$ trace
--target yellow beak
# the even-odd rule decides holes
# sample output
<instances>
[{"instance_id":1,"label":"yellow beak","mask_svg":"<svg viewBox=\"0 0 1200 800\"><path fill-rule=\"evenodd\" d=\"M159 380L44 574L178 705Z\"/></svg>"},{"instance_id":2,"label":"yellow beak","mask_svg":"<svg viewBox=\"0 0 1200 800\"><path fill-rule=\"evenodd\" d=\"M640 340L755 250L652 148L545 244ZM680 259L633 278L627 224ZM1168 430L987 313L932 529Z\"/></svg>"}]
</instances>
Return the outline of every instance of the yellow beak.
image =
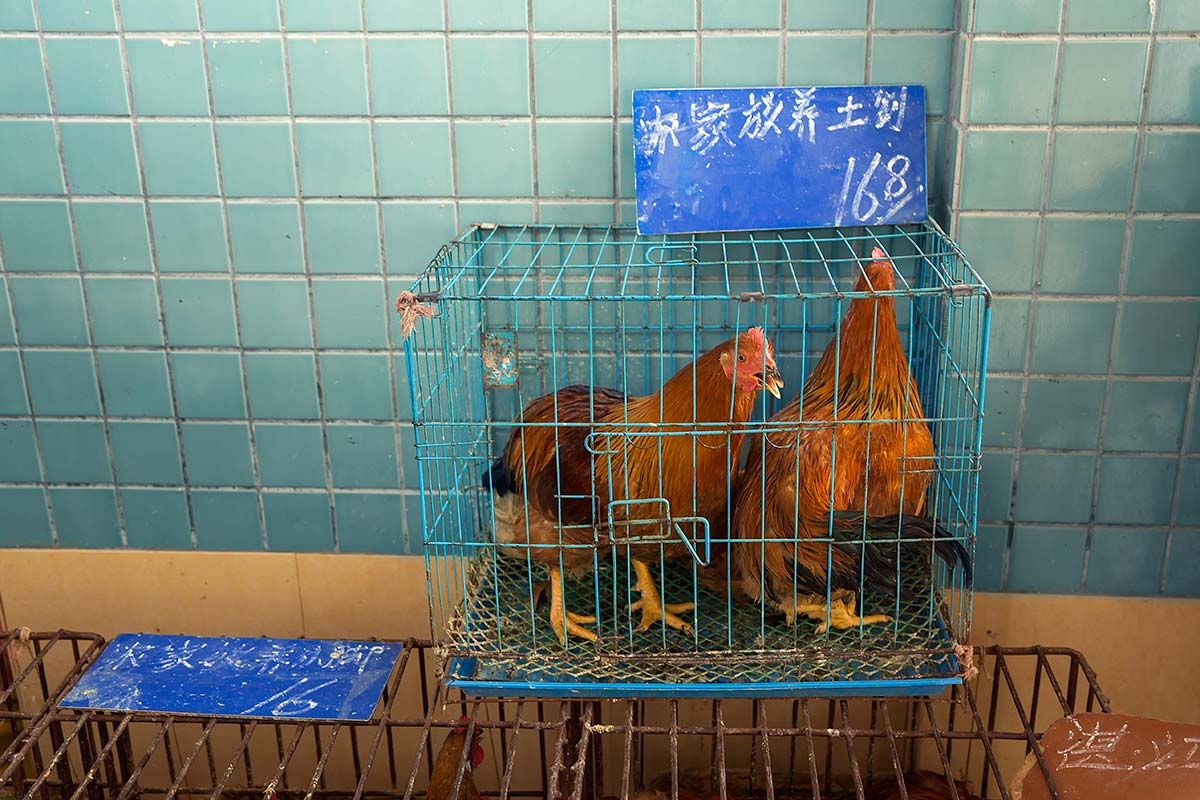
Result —
<instances>
[{"instance_id":1,"label":"yellow beak","mask_svg":"<svg viewBox=\"0 0 1200 800\"><path fill-rule=\"evenodd\" d=\"M783 385L783 380L778 370L773 367L768 367L766 371L758 376L763 387L777 399L781 398L780 390Z\"/></svg>"}]
</instances>

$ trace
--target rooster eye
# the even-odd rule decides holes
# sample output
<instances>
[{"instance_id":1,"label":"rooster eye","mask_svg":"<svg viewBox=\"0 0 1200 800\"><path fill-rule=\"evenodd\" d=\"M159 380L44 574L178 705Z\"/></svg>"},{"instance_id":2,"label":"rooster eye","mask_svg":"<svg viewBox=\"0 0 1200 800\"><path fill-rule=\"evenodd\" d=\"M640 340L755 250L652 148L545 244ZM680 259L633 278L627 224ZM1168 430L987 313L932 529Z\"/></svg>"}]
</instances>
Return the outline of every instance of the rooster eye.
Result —
<instances>
[{"instance_id":1,"label":"rooster eye","mask_svg":"<svg viewBox=\"0 0 1200 800\"><path fill-rule=\"evenodd\" d=\"M738 355L738 361L741 362L745 362L746 358L744 354L740 353Z\"/></svg>"}]
</instances>

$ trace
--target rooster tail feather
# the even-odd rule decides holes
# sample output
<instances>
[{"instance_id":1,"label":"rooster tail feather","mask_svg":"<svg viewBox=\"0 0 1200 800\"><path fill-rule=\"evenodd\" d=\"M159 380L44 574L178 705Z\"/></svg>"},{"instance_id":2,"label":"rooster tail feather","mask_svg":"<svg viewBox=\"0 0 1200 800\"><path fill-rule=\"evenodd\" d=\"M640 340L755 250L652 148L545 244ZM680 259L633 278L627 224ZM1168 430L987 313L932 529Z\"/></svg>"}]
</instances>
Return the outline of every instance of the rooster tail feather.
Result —
<instances>
[{"instance_id":1,"label":"rooster tail feather","mask_svg":"<svg viewBox=\"0 0 1200 800\"><path fill-rule=\"evenodd\" d=\"M862 512L834 512L832 529L836 547L854 556L856 563L860 557L864 531L868 544L865 557L866 583L884 591L895 591L895 548L875 546L902 539L901 544L919 548L927 553L930 546L951 570L961 565L965 586L971 586L973 577L973 566L970 554L960 541L956 540L951 532L928 517L896 514L863 518Z\"/></svg>"},{"instance_id":2,"label":"rooster tail feather","mask_svg":"<svg viewBox=\"0 0 1200 800\"><path fill-rule=\"evenodd\" d=\"M502 456L495 460L483 478L482 488L490 490L501 497L514 491L514 480Z\"/></svg>"}]
</instances>

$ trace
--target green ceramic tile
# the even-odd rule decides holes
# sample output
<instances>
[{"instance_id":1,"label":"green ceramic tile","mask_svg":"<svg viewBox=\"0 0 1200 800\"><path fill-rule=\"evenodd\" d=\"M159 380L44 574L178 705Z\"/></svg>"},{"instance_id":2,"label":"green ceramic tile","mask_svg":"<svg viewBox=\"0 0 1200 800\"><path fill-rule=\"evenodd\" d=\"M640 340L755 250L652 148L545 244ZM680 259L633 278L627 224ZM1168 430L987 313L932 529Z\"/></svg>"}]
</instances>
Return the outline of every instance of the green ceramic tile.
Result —
<instances>
[{"instance_id":1,"label":"green ceramic tile","mask_svg":"<svg viewBox=\"0 0 1200 800\"><path fill-rule=\"evenodd\" d=\"M173 417L173 410L165 354L158 351L102 351L97 354L100 372L100 380L109 417Z\"/></svg>"},{"instance_id":2,"label":"green ceramic tile","mask_svg":"<svg viewBox=\"0 0 1200 800\"><path fill-rule=\"evenodd\" d=\"M440 31L444 28L442 1L438 0L365 0L367 29L373 31Z\"/></svg>"},{"instance_id":3,"label":"green ceramic tile","mask_svg":"<svg viewBox=\"0 0 1200 800\"><path fill-rule=\"evenodd\" d=\"M1038 220L1025 217L982 216L961 216L956 238L965 253L970 254L971 264L994 292L1028 292L1032 284L1032 276L1036 253Z\"/></svg>"},{"instance_id":4,"label":"green ceramic tile","mask_svg":"<svg viewBox=\"0 0 1200 800\"><path fill-rule=\"evenodd\" d=\"M1064 43L1058 115L1059 123L1111 123L1134 122L1138 119L1147 46L1145 40L1083 40Z\"/></svg>"},{"instance_id":5,"label":"green ceramic tile","mask_svg":"<svg viewBox=\"0 0 1200 800\"><path fill-rule=\"evenodd\" d=\"M1024 367L1029 314L1029 300L1014 298L999 298L993 300L992 323L989 345L989 368L998 371L1023 371Z\"/></svg>"},{"instance_id":6,"label":"green ceramic tile","mask_svg":"<svg viewBox=\"0 0 1200 800\"><path fill-rule=\"evenodd\" d=\"M865 29L867 0L805 0L805 2L789 3L787 11L787 23L790 30L798 30Z\"/></svg>"},{"instance_id":7,"label":"green ceramic tile","mask_svg":"<svg viewBox=\"0 0 1200 800\"><path fill-rule=\"evenodd\" d=\"M992 377L987 378L985 420L983 427L983 446L988 447L1014 447L1020 418L1021 379Z\"/></svg>"},{"instance_id":8,"label":"green ceramic tile","mask_svg":"<svg viewBox=\"0 0 1200 800\"><path fill-rule=\"evenodd\" d=\"M0 415L9 416L26 415L30 412L25 392L25 386L20 361L20 354L15 350L0 351Z\"/></svg>"},{"instance_id":9,"label":"green ceramic tile","mask_svg":"<svg viewBox=\"0 0 1200 800\"><path fill-rule=\"evenodd\" d=\"M289 424L257 423L254 427L256 448L262 485L274 487L325 487L325 460L321 426L317 424Z\"/></svg>"},{"instance_id":10,"label":"green ceramic tile","mask_svg":"<svg viewBox=\"0 0 1200 800\"><path fill-rule=\"evenodd\" d=\"M1012 453L984 452L982 456L982 468L980 474L979 500L978 515L980 520L991 521L1005 521L1009 519L1009 511L1013 488L1013 474L1014 458Z\"/></svg>"},{"instance_id":11,"label":"green ceramic tile","mask_svg":"<svg viewBox=\"0 0 1200 800\"><path fill-rule=\"evenodd\" d=\"M968 117L972 123L1048 123L1057 45L1052 42L1009 41L979 41L973 45Z\"/></svg>"},{"instance_id":12,"label":"green ceramic tile","mask_svg":"<svg viewBox=\"0 0 1200 800\"><path fill-rule=\"evenodd\" d=\"M156 286L151 278L105 277L89 276L84 280L95 343L102 346L158 346L162 344L162 333Z\"/></svg>"},{"instance_id":13,"label":"green ceramic tile","mask_svg":"<svg viewBox=\"0 0 1200 800\"><path fill-rule=\"evenodd\" d=\"M36 29L36 22L33 10L32 0L12 0L0 6L0 30L31 31Z\"/></svg>"},{"instance_id":14,"label":"green ceramic tile","mask_svg":"<svg viewBox=\"0 0 1200 800\"><path fill-rule=\"evenodd\" d=\"M206 122L142 121L139 126L141 151L149 195L173 195L214 196L218 194L217 175L212 123Z\"/></svg>"},{"instance_id":15,"label":"green ceramic tile","mask_svg":"<svg viewBox=\"0 0 1200 800\"><path fill-rule=\"evenodd\" d=\"M701 40L701 85L711 87L744 86L770 86L778 83L780 37L723 36L718 38L706 37Z\"/></svg>"},{"instance_id":16,"label":"green ceramic tile","mask_svg":"<svg viewBox=\"0 0 1200 800\"><path fill-rule=\"evenodd\" d=\"M542 196L561 197L611 197L613 190L612 127L610 122L539 122L537 126L539 191Z\"/></svg>"},{"instance_id":17,"label":"green ceramic tile","mask_svg":"<svg viewBox=\"0 0 1200 800\"><path fill-rule=\"evenodd\" d=\"M165 322L169 341L172 346L234 346L237 342L231 286L229 279L207 278L163 278L161 284Z\"/></svg>"},{"instance_id":18,"label":"green ceramic tile","mask_svg":"<svg viewBox=\"0 0 1200 800\"><path fill-rule=\"evenodd\" d=\"M966 133L961 201L962 208L988 210L1037 209L1040 204L1046 149L1046 133L978 130L971 130Z\"/></svg>"},{"instance_id":19,"label":"green ceramic tile","mask_svg":"<svg viewBox=\"0 0 1200 800\"><path fill-rule=\"evenodd\" d=\"M335 515L338 531L339 553L354 553L398 554L405 552L401 525L397 522L404 513L402 496L395 494L336 492L335 497Z\"/></svg>"},{"instance_id":20,"label":"green ceramic tile","mask_svg":"<svg viewBox=\"0 0 1200 800\"><path fill-rule=\"evenodd\" d=\"M251 416L258 419L315 419L319 417L314 361L311 354L271 353L248 353L245 357L248 390Z\"/></svg>"},{"instance_id":21,"label":"green ceramic tile","mask_svg":"<svg viewBox=\"0 0 1200 800\"><path fill-rule=\"evenodd\" d=\"M107 483L113 480L103 424L98 421L54 420L40 420L38 426L38 438L45 468L46 480L53 483Z\"/></svg>"},{"instance_id":22,"label":"green ceramic tile","mask_svg":"<svg viewBox=\"0 0 1200 800\"><path fill-rule=\"evenodd\" d=\"M455 210L451 202L384 202L383 207L383 230L388 273L394 275L415 275L434 257L440 247L452 239L456 233Z\"/></svg>"},{"instance_id":23,"label":"green ceramic tile","mask_svg":"<svg viewBox=\"0 0 1200 800\"><path fill-rule=\"evenodd\" d=\"M291 38L288 43L288 52L294 108L296 115L365 115L368 109L364 49L363 41L357 39L312 37L314 38Z\"/></svg>"},{"instance_id":24,"label":"green ceramic tile","mask_svg":"<svg viewBox=\"0 0 1200 800\"><path fill-rule=\"evenodd\" d=\"M1159 595L1161 571L1166 547L1167 530L1100 528L1093 532L1090 547L1085 591L1092 594L1138 596Z\"/></svg>"},{"instance_id":25,"label":"green ceramic tile","mask_svg":"<svg viewBox=\"0 0 1200 800\"><path fill-rule=\"evenodd\" d=\"M328 494L322 493L286 493L264 492L262 497L269 549L278 552L327 552L332 550L334 543Z\"/></svg>"},{"instance_id":26,"label":"green ceramic tile","mask_svg":"<svg viewBox=\"0 0 1200 800\"><path fill-rule=\"evenodd\" d=\"M926 113L932 115L945 113L949 91L949 78L951 67L952 37L948 35L918 35L886 34L876 36L873 41L871 82L877 84L922 84L926 91Z\"/></svg>"},{"instance_id":27,"label":"green ceramic tile","mask_svg":"<svg viewBox=\"0 0 1200 800\"><path fill-rule=\"evenodd\" d=\"M1086 531L1082 528L1062 528L1022 525L1014 528L1008 575L1007 591L1045 593L1073 593L1078 591L1081 583L1085 549Z\"/></svg>"},{"instance_id":28,"label":"green ceramic tile","mask_svg":"<svg viewBox=\"0 0 1200 800\"><path fill-rule=\"evenodd\" d=\"M1169 522L1177 458L1156 458L1121 456L1102 456L1099 491L1095 512L1095 521L1102 524L1137 524L1160 525Z\"/></svg>"},{"instance_id":29,"label":"green ceramic tile","mask_svg":"<svg viewBox=\"0 0 1200 800\"><path fill-rule=\"evenodd\" d=\"M526 30L526 9L524 0L448 0L448 22L451 30L474 30L489 31L512 30Z\"/></svg>"},{"instance_id":30,"label":"green ceramic tile","mask_svg":"<svg viewBox=\"0 0 1200 800\"><path fill-rule=\"evenodd\" d=\"M1133 131L1126 132L1094 131L1060 131L1055 139L1048 207L1053 210L1086 211L1124 211L1129 206L1136 135Z\"/></svg>"},{"instance_id":31,"label":"green ceramic tile","mask_svg":"<svg viewBox=\"0 0 1200 800\"><path fill-rule=\"evenodd\" d=\"M187 465L189 480L192 485L229 486L252 486L254 482L249 431L247 423L222 423L186 422L181 425L184 457Z\"/></svg>"},{"instance_id":32,"label":"green ceramic tile","mask_svg":"<svg viewBox=\"0 0 1200 800\"><path fill-rule=\"evenodd\" d=\"M474 224L488 222L498 224L525 224L533 222L533 207L531 202L483 202L459 201L461 225L464 230Z\"/></svg>"},{"instance_id":33,"label":"green ceramic tile","mask_svg":"<svg viewBox=\"0 0 1200 800\"><path fill-rule=\"evenodd\" d=\"M953 29L955 21L955 0L880 0L874 7L874 23L876 29Z\"/></svg>"},{"instance_id":34,"label":"green ceramic tile","mask_svg":"<svg viewBox=\"0 0 1200 800\"><path fill-rule=\"evenodd\" d=\"M611 113L612 101L611 70L611 40L607 38L578 38L538 37L534 43L535 79L535 92L538 116L606 116Z\"/></svg>"},{"instance_id":35,"label":"green ceramic tile","mask_svg":"<svg viewBox=\"0 0 1200 800\"><path fill-rule=\"evenodd\" d=\"M1115 309L1112 303L1095 301L1064 301L1041 299L1038 303L1033 342L1031 368L1033 372L1099 374L1107 371Z\"/></svg>"},{"instance_id":36,"label":"green ceramic tile","mask_svg":"<svg viewBox=\"0 0 1200 800\"><path fill-rule=\"evenodd\" d=\"M116 506L115 492L108 488L101 489L73 487L49 489L49 492L59 547L68 548L122 548L121 532Z\"/></svg>"},{"instance_id":37,"label":"green ceramic tile","mask_svg":"<svg viewBox=\"0 0 1200 800\"><path fill-rule=\"evenodd\" d=\"M129 39L126 44L134 106L139 115L208 116L209 110L201 39L165 39Z\"/></svg>"},{"instance_id":38,"label":"green ceramic tile","mask_svg":"<svg viewBox=\"0 0 1200 800\"><path fill-rule=\"evenodd\" d=\"M301 273L304 267L298 203L274 204L229 204L228 212L234 267L238 273Z\"/></svg>"},{"instance_id":39,"label":"green ceramic tile","mask_svg":"<svg viewBox=\"0 0 1200 800\"><path fill-rule=\"evenodd\" d=\"M73 271L77 269L67 203L60 201L2 201L0 205L0 240L4 243L3 250L4 266L9 271Z\"/></svg>"},{"instance_id":40,"label":"green ceramic tile","mask_svg":"<svg viewBox=\"0 0 1200 800\"><path fill-rule=\"evenodd\" d=\"M1060 3L1056 0L976 0L974 33L1048 33L1057 32L1060 16Z\"/></svg>"},{"instance_id":41,"label":"green ceramic tile","mask_svg":"<svg viewBox=\"0 0 1200 800\"><path fill-rule=\"evenodd\" d=\"M71 192L76 195L141 195L141 185L138 173L131 125L126 122L79 122L65 121L60 126L67 177Z\"/></svg>"},{"instance_id":42,"label":"green ceramic tile","mask_svg":"<svg viewBox=\"0 0 1200 800\"><path fill-rule=\"evenodd\" d=\"M1133 231L1127 278L1127 291L1132 294L1169 295L1200 295L1200 271L1179 269L1179 265L1187 262L1200 246L1200 221L1193 219L1134 219Z\"/></svg>"},{"instance_id":43,"label":"green ceramic tile","mask_svg":"<svg viewBox=\"0 0 1200 800\"><path fill-rule=\"evenodd\" d=\"M1121 0L1072 0L1068 6L1066 29L1067 33L1143 33L1148 31L1150 26L1150 3L1132 3Z\"/></svg>"},{"instance_id":44,"label":"green ceramic tile","mask_svg":"<svg viewBox=\"0 0 1200 800\"><path fill-rule=\"evenodd\" d=\"M49 121L17 120L5 120L0 122L0 193L12 195L51 194L64 194L61 166L58 162L58 152L53 123Z\"/></svg>"},{"instance_id":45,"label":"green ceramic tile","mask_svg":"<svg viewBox=\"0 0 1200 800\"><path fill-rule=\"evenodd\" d=\"M1160 39L1156 45L1147 117L1149 123L1171 123L1194 124L1200 123L1200 97L1194 90L1194 77L1200 70L1200 49L1194 39L1182 40L1168 40Z\"/></svg>"},{"instance_id":46,"label":"green ceramic tile","mask_svg":"<svg viewBox=\"0 0 1200 800\"><path fill-rule=\"evenodd\" d=\"M0 344L5 345L11 345L16 343L15 331L12 319L7 302L0 302ZM0 275L0 298L7 297L7 281Z\"/></svg>"},{"instance_id":47,"label":"green ceramic tile","mask_svg":"<svg viewBox=\"0 0 1200 800\"><path fill-rule=\"evenodd\" d=\"M112 0L39 0L38 7L42 28L47 31L84 32L110 32L116 30L116 21Z\"/></svg>"},{"instance_id":48,"label":"green ceramic tile","mask_svg":"<svg viewBox=\"0 0 1200 800\"><path fill-rule=\"evenodd\" d=\"M388 317L383 306L384 296L381 282L371 280L315 279L313 283L314 312L316 323L316 339L319 347L350 348L372 348L386 346L385 321Z\"/></svg>"},{"instance_id":49,"label":"green ceramic tile","mask_svg":"<svg viewBox=\"0 0 1200 800\"><path fill-rule=\"evenodd\" d=\"M394 416L391 392L391 379L387 356L383 354L328 353L322 355L320 363L321 381L321 390L324 401L325 416L330 419L357 420L390 420Z\"/></svg>"},{"instance_id":50,"label":"green ceramic tile","mask_svg":"<svg viewBox=\"0 0 1200 800\"><path fill-rule=\"evenodd\" d=\"M180 418L209 419L244 419L246 414L241 365L241 360L237 354L227 353L193 353L183 352L173 354L172 365L178 410Z\"/></svg>"},{"instance_id":51,"label":"green ceramic tile","mask_svg":"<svg viewBox=\"0 0 1200 800\"><path fill-rule=\"evenodd\" d=\"M453 194L451 168L449 123L440 121L382 121L376 123L376 142L381 193L386 196L449 196Z\"/></svg>"},{"instance_id":52,"label":"green ceramic tile","mask_svg":"<svg viewBox=\"0 0 1200 800\"><path fill-rule=\"evenodd\" d=\"M393 425L371 425L329 424L328 429L329 451L332 479L335 488L399 488L396 460L396 439Z\"/></svg>"},{"instance_id":53,"label":"green ceramic tile","mask_svg":"<svg viewBox=\"0 0 1200 800\"><path fill-rule=\"evenodd\" d=\"M198 549L206 551L257 551L263 548L262 529L256 492L241 490L192 490L191 495L192 510Z\"/></svg>"},{"instance_id":54,"label":"green ceramic tile","mask_svg":"<svg viewBox=\"0 0 1200 800\"><path fill-rule=\"evenodd\" d=\"M694 38L643 38L623 36L618 38L618 107L622 115L631 115L633 90L656 88L685 88L694 86L696 81L696 47Z\"/></svg>"},{"instance_id":55,"label":"green ceramic tile","mask_svg":"<svg viewBox=\"0 0 1200 800\"><path fill-rule=\"evenodd\" d=\"M1022 422L1022 444L1028 448L1082 450L1095 449L1098 445L1099 427L1105 389L1103 380L1030 379L1027 398L1027 410Z\"/></svg>"},{"instance_id":56,"label":"green ceramic tile","mask_svg":"<svg viewBox=\"0 0 1200 800\"><path fill-rule=\"evenodd\" d=\"M144 206L139 202L118 203L108 202L77 202L74 207L83 269L90 272L149 272L152 268Z\"/></svg>"},{"instance_id":57,"label":"green ceramic tile","mask_svg":"<svg viewBox=\"0 0 1200 800\"><path fill-rule=\"evenodd\" d=\"M1172 534L1170 556L1167 561L1164 588L1164 594L1171 596L1195 597L1196 587L1200 585L1200 531L1175 530ZM1200 24L1193 26L1200 28Z\"/></svg>"},{"instance_id":58,"label":"green ceramic tile","mask_svg":"<svg viewBox=\"0 0 1200 800\"><path fill-rule=\"evenodd\" d=\"M426 37L401 37L397 38L374 38L369 41L371 91L374 113L388 115L438 115L448 113L448 92L445 45L441 39Z\"/></svg>"},{"instance_id":59,"label":"green ceramic tile","mask_svg":"<svg viewBox=\"0 0 1200 800\"><path fill-rule=\"evenodd\" d=\"M278 31L280 27L278 8L278 0L201 0L205 28L211 31Z\"/></svg>"},{"instance_id":60,"label":"green ceramic tile","mask_svg":"<svg viewBox=\"0 0 1200 800\"><path fill-rule=\"evenodd\" d=\"M45 500L45 496L42 489L9 487L0 489L0 546L9 547L50 547L53 542Z\"/></svg>"},{"instance_id":61,"label":"green ceramic tile","mask_svg":"<svg viewBox=\"0 0 1200 800\"><path fill-rule=\"evenodd\" d=\"M1183 525L1200 525L1200 459L1190 457L1183 462L1183 475L1180 487L1178 500L1179 506L1178 522Z\"/></svg>"},{"instance_id":62,"label":"green ceramic tile","mask_svg":"<svg viewBox=\"0 0 1200 800\"><path fill-rule=\"evenodd\" d=\"M116 38L70 37L47 39L45 43L46 55L49 65L57 112L64 115L81 114L125 114L129 112L119 46Z\"/></svg>"},{"instance_id":63,"label":"green ceramic tile","mask_svg":"<svg viewBox=\"0 0 1200 800\"><path fill-rule=\"evenodd\" d=\"M179 485L183 483L177 431L174 422L114 421L109 424L117 481L128 484Z\"/></svg>"},{"instance_id":64,"label":"green ceramic tile","mask_svg":"<svg viewBox=\"0 0 1200 800\"><path fill-rule=\"evenodd\" d=\"M290 126L285 122L223 122L216 123L217 138L222 166L222 176L225 194L230 197L290 197L296 193L295 164L292 148Z\"/></svg>"},{"instance_id":65,"label":"green ceramic tile","mask_svg":"<svg viewBox=\"0 0 1200 800\"><path fill-rule=\"evenodd\" d=\"M5 68L0 74L0 106L6 113L47 114L50 110L45 71L43 67L40 47L35 37L9 38L0 40L0 63L5 64Z\"/></svg>"},{"instance_id":66,"label":"green ceramic tile","mask_svg":"<svg viewBox=\"0 0 1200 800\"><path fill-rule=\"evenodd\" d=\"M363 29L363 21L360 0L284 0L283 4L286 26L289 31L354 31Z\"/></svg>"},{"instance_id":67,"label":"green ceramic tile","mask_svg":"<svg viewBox=\"0 0 1200 800\"><path fill-rule=\"evenodd\" d=\"M377 223L377 209L374 203L314 203L305 205L306 233L308 242L310 266L313 273L355 273L378 274L380 270L380 252L381 240Z\"/></svg>"},{"instance_id":68,"label":"green ceramic tile","mask_svg":"<svg viewBox=\"0 0 1200 800\"><path fill-rule=\"evenodd\" d=\"M420 474L416 459L416 447L413 436L413 426L407 422L402 422L398 427L401 476L402 484L413 485L418 483Z\"/></svg>"},{"instance_id":69,"label":"green ceramic tile","mask_svg":"<svg viewBox=\"0 0 1200 800\"><path fill-rule=\"evenodd\" d=\"M209 40L209 67L211 74L215 110L218 115L273 114L288 114L282 44L277 38L259 39L218 38Z\"/></svg>"},{"instance_id":70,"label":"green ceramic tile","mask_svg":"<svg viewBox=\"0 0 1200 800\"><path fill-rule=\"evenodd\" d=\"M611 26L610 16L611 4L609 0L533 0L533 15L534 31L608 31Z\"/></svg>"},{"instance_id":71,"label":"green ceramic tile","mask_svg":"<svg viewBox=\"0 0 1200 800\"><path fill-rule=\"evenodd\" d=\"M617 0L617 25L620 30L690 30L696 27L695 3L690 0L662 0L652 3L648 3L641 0Z\"/></svg>"},{"instance_id":72,"label":"green ceramic tile","mask_svg":"<svg viewBox=\"0 0 1200 800\"><path fill-rule=\"evenodd\" d=\"M523 115L529 113L529 69L527 59L527 40L523 37L490 37L484 38L455 36L451 38L452 71L455 112L461 115Z\"/></svg>"},{"instance_id":73,"label":"green ceramic tile","mask_svg":"<svg viewBox=\"0 0 1200 800\"><path fill-rule=\"evenodd\" d=\"M706 29L759 29L763 28L778 29L780 25L781 11L780 3L769 0L702 0L701 7L702 26Z\"/></svg>"},{"instance_id":74,"label":"green ceramic tile","mask_svg":"<svg viewBox=\"0 0 1200 800\"><path fill-rule=\"evenodd\" d=\"M129 31L191 31L198 30L197 0L121 0L120 9L124 30Z\"/></svg>"},{"instance_id":75,"label":"green ceramic tile","mask_svg":"<svg viewBox=\"0 0 1200 800\"><path fill-rule=\"evenodd\" d=\"M1159 31L1200 31L1200 9L1190 0L1163 0L1160 4L1160 12Z\"/></svg>"},{"instance_id":76,"label":"green ceramic tile","mask_svg":"<svg viewBox=\"0 0 1200 800\"><path fill-rule=\"evenodd\" d=\"M238 303L243 345L248 348L264 347L283 348L307 348L313 345L306 282L294 280L243 280L238 281Z\"/></svg>"},{"instance_id":77,"label":"green ceramic tile","mask_svg":"<svg viewBox=\"0 0 1200 800\"><path fill-rule=\"evenodd\" d=\"M42 475L38 460L37 449L32 422L25 420L0 420L0 446L5 454L5 458L0 460L0 482L38 483L42 481Z\"/></svg>"},{"instance_id":78,"label":"green ceramic tile","mask_svg":"<svg viewBox=\"0 0 1200 800\"><path fill-rule=\"evenodd\" d=\"M1104 448L1111 451L1144 451L1177 452L1182 442L1183 424L1186 417L1188 385L1180 383L1152 383L1141 381L1115 380L1112 385L1107 425L1105 432Z\"/></svg>"},{"instance_id":79,"label":"green ceramic tile","mask_svg":"<svg viewBox=\"0 0 1200 800\"><path fill-rule=\"evenodd\" d=\"M1008 525L980 525L977 529L975 548L975 559L973 579L973 589L977 591L1002 591L1008 548Z\"/></svg>"},{"instance_id":80,"label":"green ceramic tile","mask_svg":"<svg viewBox=\"0 0 1200 800\"><path fill-rule=\"evenodd\" d=\"M174 202L157 201L150 204L159 270L165 272L228 272L229 264L221 205L217 202Z\"/></svg>"},{"instance_id":81,"label":"green ceramic tile","mask_svg":"<svg viewBox=\"0 0 1200 800\"><path fill-rule=\"evenodd\" d=\"M1100 294L1115 293L1118 286L1125 227L1124 219L1112 219L1051 217L1046 220L1043 241L1043 261L1040 286L1043 293L1065 293Z\"/></svg>"},{"instance_id":82,"label":"green ceramic tile","mask_svg":"<svg viewBox=\"0 0 1200 800\"><path fill-rule=\"evenodd\" d=\"M1191 375L1200 327L1200 303L1193 301L1181 301L1162 303L1129 301L1125 304L1123 318L1114 360L1114 371L1121 374L1164 375Z\"/></svg>"},{"instance_id":83,"label":"green ceramic tile","mask_svg":"<svg viewBox=\"0 0 1200 800\"><path fill-rule=\"evenodd\" d=\"M1200 155L1200 133L1179 133L1160 131L1146 132L1137 203L1137 210L1142 211L1190 211L1200 208L1200 186L1194 181L1180 180L1179 165L1193 163Z\"/></svg>"},{"instance_id":84,"label":"green ceramic tile","mask_svg":"<svg viewBox=\"0 0 1200 800\"><path fill-rule=\"evenodd\" d=\"M503 123L502 122L455 122L459 193L463 197L481 197L527 196L532 192L530 128L527 122Z\"/></svg>"},{"instance_id":85,"label":"green ceramic tile","mask_svg":"<svg viewBox=\"0 0 1200 800\"><path fill-rule=\"evenodd\" d=\"M12 276L8 280L14 315L24 345L87 345L88 333L83 301L82 286L78 277L28 277Z\"/></svg>"},{"instance_id":86,"label":"green ceramic tile","mask_svg":"<svg viewBox=\"0 0 1200 800\"><path fill-rule=\"evenodd\" d=\"M191 549L191 533L185 493L178 489L120 489L120 498L125 524L127 546L136 549L149 549L182 550Z\"/></svg>"},{"instance_id":87,"label":"green ceramic tile","mask_svg":"<svg viewBox=\"0 0 1200 800\"><path fill-rule=\"evenodd\" d=\"M786 62L786 82L791 85L854 85L863 83L865 72L865 35L789 35Z\"/></svg>"},{"instance_id":88,"label":"green ceramic tile","mask_svg":"<svg viewBox=\"0 0 1200 800\"><path fill-rule=\"evenodd\" d=\"M375 194L371 152L371 136L369 122L302 122L296 124L301 188L305 196L371 196Z\"/></svg>"},{"instance_id":89,"label":"green ceramic tile","mask_svg":"<svg viewBox=\"0 0 1200 800\"><path fill-rule=\"evenodd\" d=\"M63 416L94 415L101 413L95 372L90 352L80 350L38 350L24 352L24 359L29 391L35 415L59 415Z\"/></svg>"},{"instance_id":90,"label":"green ceramic tile","mask_svg":"<svg viewBox=\"0 0 1200 800\"><path fill-rule=\"evenodd\" d=\"M1017 486L1016 519L1020 522L1060 522L1085 523L1089 520L1095 473L1095 456L1074 454L1027 454L1021 456Z\"/></svg>"}]
</instances>

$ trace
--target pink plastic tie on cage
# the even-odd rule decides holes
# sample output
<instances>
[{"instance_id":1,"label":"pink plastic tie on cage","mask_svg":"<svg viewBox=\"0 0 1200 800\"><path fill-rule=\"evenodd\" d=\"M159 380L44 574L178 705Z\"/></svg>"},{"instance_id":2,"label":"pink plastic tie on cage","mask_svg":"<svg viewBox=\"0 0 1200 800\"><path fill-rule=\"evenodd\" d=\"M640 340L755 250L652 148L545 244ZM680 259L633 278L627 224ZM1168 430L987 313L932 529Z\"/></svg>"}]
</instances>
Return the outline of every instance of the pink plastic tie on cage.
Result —
<instances>
[{"instance_id":1,"label":"pink plastic tie on cage","mask_svg":"<svg viewBox=\"0 0 1200 800\"><path fill-rule=\"evenodd\" d=\"M400 329L402 340L408 338L414 328L418 318L428 319L433 317L436 311L435 307L429 304L419 303L415 295L411 292L405 291L398 296L395 307L401 315Z\"/></svg>"}]
</instances>

